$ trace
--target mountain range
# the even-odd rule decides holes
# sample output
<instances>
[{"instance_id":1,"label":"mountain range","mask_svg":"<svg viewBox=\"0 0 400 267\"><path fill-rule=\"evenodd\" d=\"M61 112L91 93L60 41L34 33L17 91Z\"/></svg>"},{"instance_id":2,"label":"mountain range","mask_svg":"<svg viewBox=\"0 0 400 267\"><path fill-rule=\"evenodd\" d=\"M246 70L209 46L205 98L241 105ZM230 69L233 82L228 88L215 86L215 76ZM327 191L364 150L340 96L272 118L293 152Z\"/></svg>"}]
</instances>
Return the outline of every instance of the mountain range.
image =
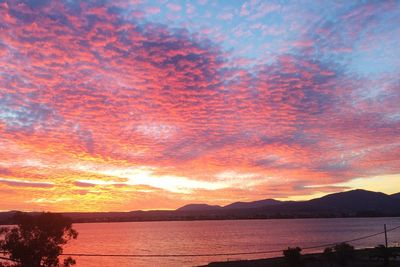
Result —
<instances>
[{"instance_id":1,"label":"mountain range","mask_svg":"<svg viewBox=\"0 0 400 267\"><path fill-rule=\"evenodd\" d=\"M189 204L177 209L177 211L208 211L212 210L217 211L225 210L270 211L280 210L281 212L288 211L297 211L342 212L348 213L355 212L381 212L388 213L400 211L400 193L389 195L382 193L363 190L358 189L350 191L330 194L322 197L306 201L280 201L272 199L268 199L249 202L237 202L224 206L213 206L205 204Z\"/></svg>"},{"instance_id":2,"label":"mountain range","mask_svg":"<svg viewBox=\"0 0 400 267\"><path fill-rule=\"evenodd\" d=\"M259 219L282 218L305 218L338 217L368 217L391 216L400 216L400 193L390 195L382 193L363 190L358 189L350 191L331 194L306 201L280 201L272 199L268 199L249 202L237 202L224 206L201 204L189 204L174 210L133 211L129 212L78 212L62 213L69 217L75 222L103 222L126 221L157 221L180 220L211 220L234 219ZM12 223L12 216L16 211L0 212L0 224Z\"/></svg>"}]
</instances>

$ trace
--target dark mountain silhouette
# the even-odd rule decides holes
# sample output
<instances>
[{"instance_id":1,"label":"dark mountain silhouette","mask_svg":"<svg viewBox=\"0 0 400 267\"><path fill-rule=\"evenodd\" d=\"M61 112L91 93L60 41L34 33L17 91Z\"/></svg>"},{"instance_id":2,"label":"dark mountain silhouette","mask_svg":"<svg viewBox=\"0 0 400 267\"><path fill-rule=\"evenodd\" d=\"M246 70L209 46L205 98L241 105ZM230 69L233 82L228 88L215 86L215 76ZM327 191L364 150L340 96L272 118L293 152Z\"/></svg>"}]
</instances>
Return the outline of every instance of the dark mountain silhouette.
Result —
<instances>
[{"instance_id":1,"label":"dark mountain silhouette","mask_svg":"<svg viewBox=\"0 0 400 267\"><path fill-rule=\"evenodd\" d=\"M350 191L330 194L323 197L314 199L307 201L281 201L270 199L248 202L236 202L223 207L217 206L212 206L205 204L190 204L176 210L179 211L194 211L217 210L245 210L249 211L257 209L258 212L266 210L269 211L273 211L280 210L281 212L288 211L309 211L324 212L328 211L333 212L362 212L373 211L390 213L390 212L400 210L397 206L400 202L400 193L391 195L384 194L384 193L361 190L360 189Z\"/></svg>"},{"instance_id":2,"label":"dark mountain silhouette","mask_svg":"<svg viewBox=\"0 0 400 267\"><path fill-rule=\"evenodd\" d=\"M212 206L207 206L207 210L215 213L218 211L221 216L233 216L280 217L330 217L353 216L379 216L400 214L400 194L390 195L382 193L363 190L353 190L351 191L330 194L323 197L314 199L307 201L279 201L271 199L249 202L236 202L223 207L218 206L218 210L212 208ZM194 209L190 209L190 205L187 205L186 211L194 211ZM205 209L198 209L196 211L205 211ZM202 207L200 205L195 207Z\"/></svg>"},{"instance_id":3,"label":"dark mountain silhouette","mask_svg":"<svg viewBox=\"0 0 400 267\"><path fill-rule=\"evenodd\" d=\"M364 190L353 190L351 191L331 194L326 196L308 201L304 204L309 207L316 208L321 208L330 210L341 211L360 211L364 210L377 211L385 211L389 212L394 209L400 207L396 207L396 204L400 204L396 198L392 196L377 192L373 192Z\"/></svg>"},{"instance_id":4,"label":"dark mountain silhouette","mask_svg":"<svg viewBox=\"0 0 400 267\"><path fill-rule=\"evenodd\" d=\"M284 202L272 199L264 199L266 200L261 200L249 202L235 202L228 205L222 207L218 205L198 204L189 204L184 206L177 209L177 211L196 211L217 210L230 210L251 209L260 208L270 206L281 204Z\"/></svg>"},{"instance_id":5,"label":"dark mountain silhouette","mask_svg":"<svg viewBox=\"0 0 400 267\"><path fill-rule=\"evenodd\" d=\"M204 204L189 204L175 210L163 210L120 212L100 212L94 213L86 212L84 213L80 212L62 213L66 216L69 217L75 222L92 222L147 221L190 220L211 220L234 219L258 219L281 218L320 218L343 217L368 217L391 216L400 216L400 193L389 195L382 193L363 190L352 190L352 191L330 194L323 197L305 201L280 201L268 199L250 202L236 202L223 207ZM8 224L13 223L10 219L15 212L0 212L0 224Z\"/></svg>"},{"instance_id":6,"label":"dark mountain silhouette","mask_svg":"<svg viewBox=\"0 0 400 267\"><path fill-rule=\"evenodd\" d=\"M400 199L400 193L395 193L397 194L393 194L390 196L398 199Z\"/></svg>"},{"instance_id":7,"label":"dark mountain silhouette","mask_svg":"<svg viewBox=\"0 0 400 267\"><path fill-rule=\"evenodd\" d=\"M224 206L223 209L249 209L260 208L270 206L279 205L277 204L282 204L283 202L277 200L271 199L266 199L264 200L255 201L249 202L237 202Z\"/></svg>"},{"instance_id":8,"label":"dark mountain silhouette","mask_svg":"<svg viewBox=\"0 0 400 267\"><path fill-rule=\"evenodd\" d=\"M212 210L221 209L222 207L217 205L199 204L190 204L186 205L177 209L177 211L189 211Z\"/></svg>"},{"instance_id":9,"label":"dark mountain silhouette","mask_svg":"<svg viewBox=\"0 0 400 267\"><path fill-rule=\"evenodd\" d=\"M344 217L351 216L368 216L396 216L400 215L400 198L382 193L363 190L354 190L350 191L331 194L323 197L305 201L286 203L280 206L281 212L285 212L290 214L303 215L305 216L315 214L328 217L333 216Z\"/></svg>"}]
</instances>

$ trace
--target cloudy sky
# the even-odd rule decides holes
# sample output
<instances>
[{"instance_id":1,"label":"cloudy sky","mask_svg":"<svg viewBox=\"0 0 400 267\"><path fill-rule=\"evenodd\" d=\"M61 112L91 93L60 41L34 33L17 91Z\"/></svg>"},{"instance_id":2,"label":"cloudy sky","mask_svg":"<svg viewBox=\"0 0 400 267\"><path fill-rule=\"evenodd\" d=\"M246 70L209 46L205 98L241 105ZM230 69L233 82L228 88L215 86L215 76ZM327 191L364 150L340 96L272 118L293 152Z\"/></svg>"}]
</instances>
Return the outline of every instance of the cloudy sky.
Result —
<instances>
[{"instance_id":1,"label":"cloudy sky","mask_svg":"<svg viewBox=\"0 0 400 267\"><path fill-rule=\"evenodd\" d=\"M394 193L400 190L400 1L261 1L223 0L174 1L158 0L96 1L0 0L0 210L98 211L175 208L188 203L226 204L231 202L269 198L288 199L307 199L329 193L357 188Z\"/></svg>"}]
</instances>

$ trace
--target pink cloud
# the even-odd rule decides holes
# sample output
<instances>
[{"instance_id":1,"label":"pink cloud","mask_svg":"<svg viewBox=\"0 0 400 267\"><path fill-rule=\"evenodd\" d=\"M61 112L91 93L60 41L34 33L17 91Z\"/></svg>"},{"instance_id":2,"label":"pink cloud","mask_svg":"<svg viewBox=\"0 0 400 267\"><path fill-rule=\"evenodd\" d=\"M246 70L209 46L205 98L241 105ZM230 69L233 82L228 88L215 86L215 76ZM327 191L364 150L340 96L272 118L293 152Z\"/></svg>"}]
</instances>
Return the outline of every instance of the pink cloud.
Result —
<instances>
[{"instance_id":1,"label":"pink cloud","mask_svg":"<svg viewBox=\"0 0 400 267\"><path fill-rule=\"evenodd\" d=\"M166 6L172 11L177 12L181 11L182 7L180 5L171 3L168 3Z\"/></svg>"},{"instance_id":2,"label":"pink cloud","mask_svg":"<svg viewBox=\"0 0 400 267\"><path fill-rule=\"evenodd\" d=\"M233 14L229 12L225 12L223 13L218 15L217 18L221 19L222 20L231 20L233 18Z\"/></svg>"},{"instance_id":3,"label":"pink cloud","mask_svg":"<svg viewBox=\"0 0 400 267\"><path fill-rule=\"evenodd\" d=\"M158 7L150 7L146 9L146 13L151 14L156 14L160 13L160 8Z\"/></svg>"}]
</instances>

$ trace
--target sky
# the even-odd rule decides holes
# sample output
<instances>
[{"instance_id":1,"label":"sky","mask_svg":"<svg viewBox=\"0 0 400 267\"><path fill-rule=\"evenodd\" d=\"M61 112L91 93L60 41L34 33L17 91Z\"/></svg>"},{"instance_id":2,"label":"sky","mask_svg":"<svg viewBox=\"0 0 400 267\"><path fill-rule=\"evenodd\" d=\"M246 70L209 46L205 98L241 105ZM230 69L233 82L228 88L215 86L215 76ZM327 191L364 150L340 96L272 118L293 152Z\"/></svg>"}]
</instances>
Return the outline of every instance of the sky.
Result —
<instances>
[{"instance_id":1,"label":"sky","mask_svg":"<svg viewBox=\"0 0 400 267\"><path fill-rule=\"evenodd\" d=\"M154 0L98 1L0 0L0 210L71 211L127 211L141 209L173 209L189 203L228 204L235 201L248 201L270 198L283 199L308 199L330 193L360 188L389 194L400 192L400 27L400 1L276 1L208 0L178 1Z\"/></svg>"}]
</instances>

